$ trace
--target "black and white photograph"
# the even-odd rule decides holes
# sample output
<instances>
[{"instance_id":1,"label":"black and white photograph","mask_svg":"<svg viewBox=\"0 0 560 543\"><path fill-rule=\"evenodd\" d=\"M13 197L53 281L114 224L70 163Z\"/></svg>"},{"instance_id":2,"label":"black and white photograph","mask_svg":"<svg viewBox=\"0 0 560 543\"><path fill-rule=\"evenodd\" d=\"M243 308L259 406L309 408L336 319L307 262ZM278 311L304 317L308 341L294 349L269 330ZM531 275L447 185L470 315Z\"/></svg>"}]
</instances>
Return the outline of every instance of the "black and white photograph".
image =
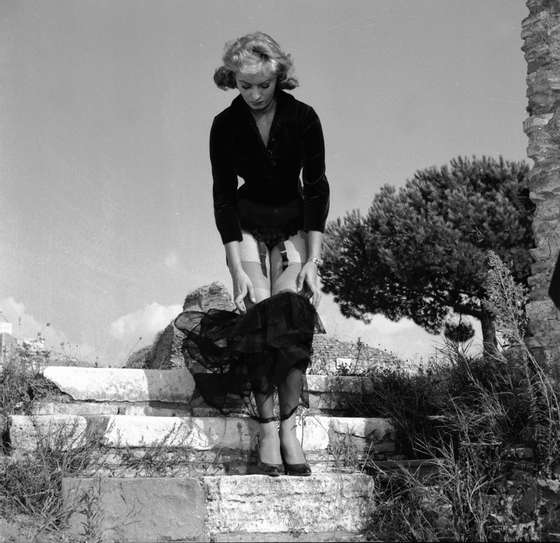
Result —
<instances>
[{"instance_id":1,"label":"black and white photograph","mask_svg":"<svg viewBox=\"0 0 560 543\"><path fill-rule=\"evenodd\" d=\"M560 541L560 2L551 0L0 0L0 543L88 543L390 541Z\"/></svg>"}]
</instances>

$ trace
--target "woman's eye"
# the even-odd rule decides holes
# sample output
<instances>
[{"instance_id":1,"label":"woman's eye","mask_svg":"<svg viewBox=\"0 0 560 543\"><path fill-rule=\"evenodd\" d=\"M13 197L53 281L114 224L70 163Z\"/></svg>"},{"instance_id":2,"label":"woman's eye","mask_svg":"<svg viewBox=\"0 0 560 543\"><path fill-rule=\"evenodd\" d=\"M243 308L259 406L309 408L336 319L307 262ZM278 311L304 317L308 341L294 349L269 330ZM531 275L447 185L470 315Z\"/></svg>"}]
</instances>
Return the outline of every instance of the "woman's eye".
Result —
<instances>
[{"instance_id":1,"label":"woman's eye","mask_svg":"<svg viewBox=\"0 0 560 543\"><path fill-rule=\"evenodd\" d=\"M245 90L249 90L250 88L250 86L241 85L243 86L241 87Z\"/></svg>"},{"instance_id":2,"label":"woman's eye","mask_svg":"<svg viewBox=\"0 0 560 543\"><path fill-rule=\"evenodd\" d=\"M268 83L264 84L262 84L261 87L262 88L266 89L269 88L270 84Z\"/></svg>"}]
</instances>

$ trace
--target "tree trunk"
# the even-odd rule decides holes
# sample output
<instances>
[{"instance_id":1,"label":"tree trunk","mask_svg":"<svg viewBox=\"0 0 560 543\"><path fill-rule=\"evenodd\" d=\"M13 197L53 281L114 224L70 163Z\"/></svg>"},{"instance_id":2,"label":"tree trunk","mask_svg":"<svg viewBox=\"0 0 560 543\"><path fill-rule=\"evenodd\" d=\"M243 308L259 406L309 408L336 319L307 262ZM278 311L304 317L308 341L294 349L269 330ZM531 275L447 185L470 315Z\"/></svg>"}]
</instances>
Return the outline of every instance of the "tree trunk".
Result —
<instances>
[{"instance_id":1,"label":"tree trunk","mask_svg":"<svg viewBox=\"0 0 560 543\"><path fill-rule=\"evenodd\" d=\"M483 339L483 352L485 356L492 356L494 357L498 355L496 332L494 317L488 313L484 313L479 317L480 319Z\"/></svg>"}]
</instances>

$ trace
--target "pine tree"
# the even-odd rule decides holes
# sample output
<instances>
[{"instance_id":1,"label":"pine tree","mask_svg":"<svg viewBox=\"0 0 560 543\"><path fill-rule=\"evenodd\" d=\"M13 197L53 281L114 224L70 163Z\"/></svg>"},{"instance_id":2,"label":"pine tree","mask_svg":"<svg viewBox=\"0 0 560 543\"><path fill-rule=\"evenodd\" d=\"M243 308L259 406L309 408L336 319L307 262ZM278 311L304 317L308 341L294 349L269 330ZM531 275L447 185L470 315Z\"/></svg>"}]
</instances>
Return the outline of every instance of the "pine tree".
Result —
<instances>
[{"instance_id":1,"label":"pine tree","mask_svg":"<svg viewBox=\"0 0 560 543\"><path fill-rule=\"evenodd\" d=\"M335 299L344 315L368 322L371 314L383 314L392 320L408 317L431 333L439 333L450 310L477 318L481 323L486 351L494 351L496 344L494 316L482 302L487 271L487 252L490 248L508 265L516 281L526 284L530 271L531 258L528 249L533 246L531 219L534 207L529 198L528 179L529 166L523 162L510 162L503 159L456 157L448 165L420 170L398 190L388 185L382 187L364 217L356 209L328 225L325 237L325 260L321 270L324 291L335 294Z\"/></svg>"}]
</instances>

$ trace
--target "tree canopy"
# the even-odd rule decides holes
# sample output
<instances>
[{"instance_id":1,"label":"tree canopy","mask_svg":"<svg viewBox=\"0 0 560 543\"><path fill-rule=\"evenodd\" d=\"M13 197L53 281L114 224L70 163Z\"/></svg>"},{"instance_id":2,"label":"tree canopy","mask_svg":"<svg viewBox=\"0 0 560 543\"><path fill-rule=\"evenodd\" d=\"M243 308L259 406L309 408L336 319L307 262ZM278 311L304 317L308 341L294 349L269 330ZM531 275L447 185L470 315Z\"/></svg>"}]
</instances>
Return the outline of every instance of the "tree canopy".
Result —
<instances>
[{"instance_id":1,"label":"tree canopy","mask_svg":"<svg viewBox=\"0 0 560 543\"><path fill-rule=\"evenodd\" d=\"M452 308L456 313L471 315L481 320L486 340L491 332L492 317L482 303L488 266L486 260L487 250L492 249L507 264L516 280L525 284L530 273L531 258L528 249L533 246L531 219L534 207L529 198L528 179L529 166L525 163L487 157L478 158L456 157L448 165L420 170L400 189L385 184L376 195L366 215L354 210L329 224L325 234L325 258L321 270L324 291L333 293L343 315L368 321L371 314L381 313L392 320L408 317L431 333L440 333L445 317Z\"/></svg>"}]
</instances>

